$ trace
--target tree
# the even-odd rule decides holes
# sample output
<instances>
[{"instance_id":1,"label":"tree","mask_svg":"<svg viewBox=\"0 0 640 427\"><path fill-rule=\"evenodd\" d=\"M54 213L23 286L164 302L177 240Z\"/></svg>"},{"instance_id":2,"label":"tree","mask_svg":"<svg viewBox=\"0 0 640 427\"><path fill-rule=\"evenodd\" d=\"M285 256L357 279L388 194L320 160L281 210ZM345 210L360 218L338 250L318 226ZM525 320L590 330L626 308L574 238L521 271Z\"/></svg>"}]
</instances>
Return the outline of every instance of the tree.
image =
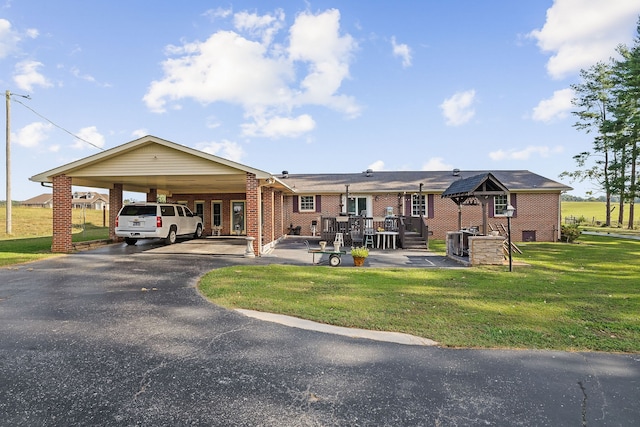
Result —
<instances>
[{"instance_id":1,"label":"tree","mask_svg":"<svg viewBox=\"0 0 640 427\"><path fill-rule=\"evenodd\" d=\"M634 229L635 201L640 194L638 182L638 173L637 168L639 151L638 146L638 139L640 135L640 19L637 28L637 35L631 48L624 46L619 46L617 50L622 59L615 62L613 70L615 86L614 95L618 101L619 108L615 111L615 116L618 123L618 128L623 131L623 136L621 148L629 160L621 166L628 170L628 183L623 194L629 203L629 219L628 228Z\"/></svg>"},{"instance_id":2,"label":"tree","mask_svg":"<svg viewBox=\"0 0 640 427\"><path fill-rule=\"evenodd\" d=\"M615 181L610 174L610 160L612 148L610 137L606 130L611 128L609 121L609 106L613 101L613 94L612 65L599 62L587 70L581 70L580 75L583 83L571 86L577 96L571 101L577 109L573 113L578 119L574 125L577 129L595 133L593 148L593 152L583 152L573 157L579 169L573 172L563 172L560 176L566 176L573 180L583 181L588 180L598 184L605 191L606 205L606 225L610 227L611 198ZM585 169L592 156L596 157L595 164Z\"/></svg>"},{"instance_id":3,"label":"tree","mask_svg":"<svg viewBox=\"0 0 640 427\"><path fill-rule=\"evenodd\" d=\"M619 195L619 226L623 221L625 203L629 202L629 228L634 228L635 201L640 195L640 185L637 167L640 153L638 142L640 135L640 18L637 27L637 35L631 48L621 45L616 50L620 59L611 61L607 64L600 62L588 69L580 72L582 83L571 86L577 96L572 101L576 109L573 113L578 119L574 125L577 129L595 133L592 151L587 151L574 156L579 169L573 172L563 172L562 176L583 181L587 179L597 183L605 192L607 214L606 225L610 226L611 199L615 194ZM594 163L588 166L589 162L594 159Z\"/></svg>"}]
</instances>

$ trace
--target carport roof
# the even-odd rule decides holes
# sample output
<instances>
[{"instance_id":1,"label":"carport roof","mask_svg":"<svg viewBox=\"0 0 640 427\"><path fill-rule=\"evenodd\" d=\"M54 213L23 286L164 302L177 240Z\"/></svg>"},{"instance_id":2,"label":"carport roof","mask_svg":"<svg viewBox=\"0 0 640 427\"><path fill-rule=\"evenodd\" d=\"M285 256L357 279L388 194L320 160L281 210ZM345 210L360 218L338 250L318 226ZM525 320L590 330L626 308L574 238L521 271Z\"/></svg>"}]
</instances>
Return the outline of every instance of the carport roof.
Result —
<instances>
[{"instance_id":1,"label":"carport roof","mask_svg":"<svg viewBox=\"0 0 640 427\"><path fill-rule=\"evenodd\" d=\"M114 184L122 184L124 191L147 192L151 189L157 189L159 193L174 194L229 193L246 193L246 173L255 174L256 178L271 186L288 192L293 190L288 185L270 173L153 136L148 135L102 152L32 176L31 181L44 183L53 181L53 177L64 174L72 179L72 185L105 188L113 188Z\"/></svg>"}]
</instances>

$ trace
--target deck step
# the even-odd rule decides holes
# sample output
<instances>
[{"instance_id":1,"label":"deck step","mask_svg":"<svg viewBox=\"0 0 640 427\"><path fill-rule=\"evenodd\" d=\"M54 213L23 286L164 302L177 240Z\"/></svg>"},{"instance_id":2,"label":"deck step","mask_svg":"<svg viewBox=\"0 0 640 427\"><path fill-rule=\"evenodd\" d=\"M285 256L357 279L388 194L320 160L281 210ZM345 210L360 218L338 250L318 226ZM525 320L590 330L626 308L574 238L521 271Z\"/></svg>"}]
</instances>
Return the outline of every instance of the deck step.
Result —
<instances>
[{"instance_id":1,"label":"deck step","mask_svg":"<svg viewBox=\"0 0 640 427\"><path fill-rule=\"evenodd\" d=\"M414 249L425 250L428 248L426 239L421 236L416 232L406 232L404 236L404 249Z\"/></svg>"}]
</instances>

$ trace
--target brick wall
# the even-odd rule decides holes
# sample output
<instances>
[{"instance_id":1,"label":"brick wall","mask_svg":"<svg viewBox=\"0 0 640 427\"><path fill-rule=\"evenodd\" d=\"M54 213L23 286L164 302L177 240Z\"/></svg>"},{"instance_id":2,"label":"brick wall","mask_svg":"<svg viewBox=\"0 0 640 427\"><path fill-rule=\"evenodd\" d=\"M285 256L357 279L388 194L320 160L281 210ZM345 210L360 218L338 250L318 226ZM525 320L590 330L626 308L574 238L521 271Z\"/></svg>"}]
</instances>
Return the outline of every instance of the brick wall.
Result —
<instances>
[{"instance_id":1,"label":"brick wall","mask_svg":"<svg viewBox=\"0 0 640 427\"><path fill-rule=\"evenodd\" d=\"M516 193L516 213L512 221L512 238L515 242L523 240L523 235L530 235L534 231L536 241L556 241L558 236L560 205L559 195L551 193L542 194L534 193ZM293 212L293 196L287 195L283 201L284 217L283 233L287 233L290 224L302 227L302 234L310 234L311 221L318 219L322 216L337 216L340 212L340 195L322 195L321 200L322 212L298 213ZM433 195L433 208L434 217L426 219L430 230L433 234L431 238L444 239L448 231L454 231L458 229L458 207L451 199L443 198L439 195ZM404 213L405 198L396 194L385 194L372 197L373 217L381 217L385 215L387 205L393 207L395 215ZM482 231L482 208L480 204L476 206L462 206L462 227L478 226ZM496 227L500 224L507 228L507 217L488 217L491 206L487 203L487 224Z\"/></svg>"},{"instance_id":2,"label":"brick wall","mask_svg":"<svg viewBox=\"0 0 640 427\"><path fill-rule=\"evenodd\" d=\"M72 179L64 175L53 176L53 234L51 251L55 253L67 253L72 252L73 248L72 243Z\"/></svg>"}]
</instances>

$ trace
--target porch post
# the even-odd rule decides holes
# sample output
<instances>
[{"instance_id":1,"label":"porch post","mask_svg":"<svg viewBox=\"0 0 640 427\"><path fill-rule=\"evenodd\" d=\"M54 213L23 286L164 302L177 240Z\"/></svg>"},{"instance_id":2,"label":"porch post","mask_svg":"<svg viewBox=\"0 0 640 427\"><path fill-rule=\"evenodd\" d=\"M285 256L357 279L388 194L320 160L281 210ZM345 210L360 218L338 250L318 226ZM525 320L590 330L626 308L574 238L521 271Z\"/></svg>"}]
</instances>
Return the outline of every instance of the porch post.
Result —
<instances>
[{"instance_id":1,"label":"porch post","mask_svg":"<svg viewBox=\"0 0 640 427\"><path fill-rule=\"evenodd\" d=\"M284 235L284 212L283 208L284 202L284 193L281 191L275 191L274 194L274 239L278 239Z\"/></svg>"},{"instance_id":2,"label":"porch post","mask_svg":"<svg viewBox=\"0 0 640 427\"><path fill-rule=\"evenodd\" d=\"M149 190L146 195L146 201L152 203L157 202L157 189L153 188L149 189Z\"/></svg>"},{"instance_id":3,"label":"porch post","mask_svg":"<svg viewBox=\"0 0 640 427\"><path fill-rule=\"evenodd\" d=\"M253 237L253 249L256 256L260 255L261 238L260 237L260 202L259 181L254 174L247 172L246 175L246 233L247 237Z\"/></svg>"},{"instance_id":4,"label":"porch post","mask_svg":"<svg viewBox=\"0 0 640 427\"><path fill-rule=\"evenodd\" d=\"M53 234L51 251L55 253L69 253L73 251L72 238L72 179L64 175L53 176Z\"/></svg>"},{"instance_id":5,"label":"porch post","mask_svg":"<svg viewBox=\"0 0 640 427\"><path fill-rule=\"evenodd\" d=\"M267 187L263 187L262 197L263 203L263 235L265 241L261 244L268 244L274 241L274 224L274 192L273 188Z\"/></svg>"},{"instance_id":6,"label":"porch post","mask_svg":"<svg viewBox=\"0 0 640 427\"><path fill-rule=\"evenodd\" d=\"M109 190L109 238L113 241L118 241L122 240L115 235L115 223L117 215L119 211L123 204L123 188L122 184L113 184L113 188Z\"/></svg>"}]
</instances>

